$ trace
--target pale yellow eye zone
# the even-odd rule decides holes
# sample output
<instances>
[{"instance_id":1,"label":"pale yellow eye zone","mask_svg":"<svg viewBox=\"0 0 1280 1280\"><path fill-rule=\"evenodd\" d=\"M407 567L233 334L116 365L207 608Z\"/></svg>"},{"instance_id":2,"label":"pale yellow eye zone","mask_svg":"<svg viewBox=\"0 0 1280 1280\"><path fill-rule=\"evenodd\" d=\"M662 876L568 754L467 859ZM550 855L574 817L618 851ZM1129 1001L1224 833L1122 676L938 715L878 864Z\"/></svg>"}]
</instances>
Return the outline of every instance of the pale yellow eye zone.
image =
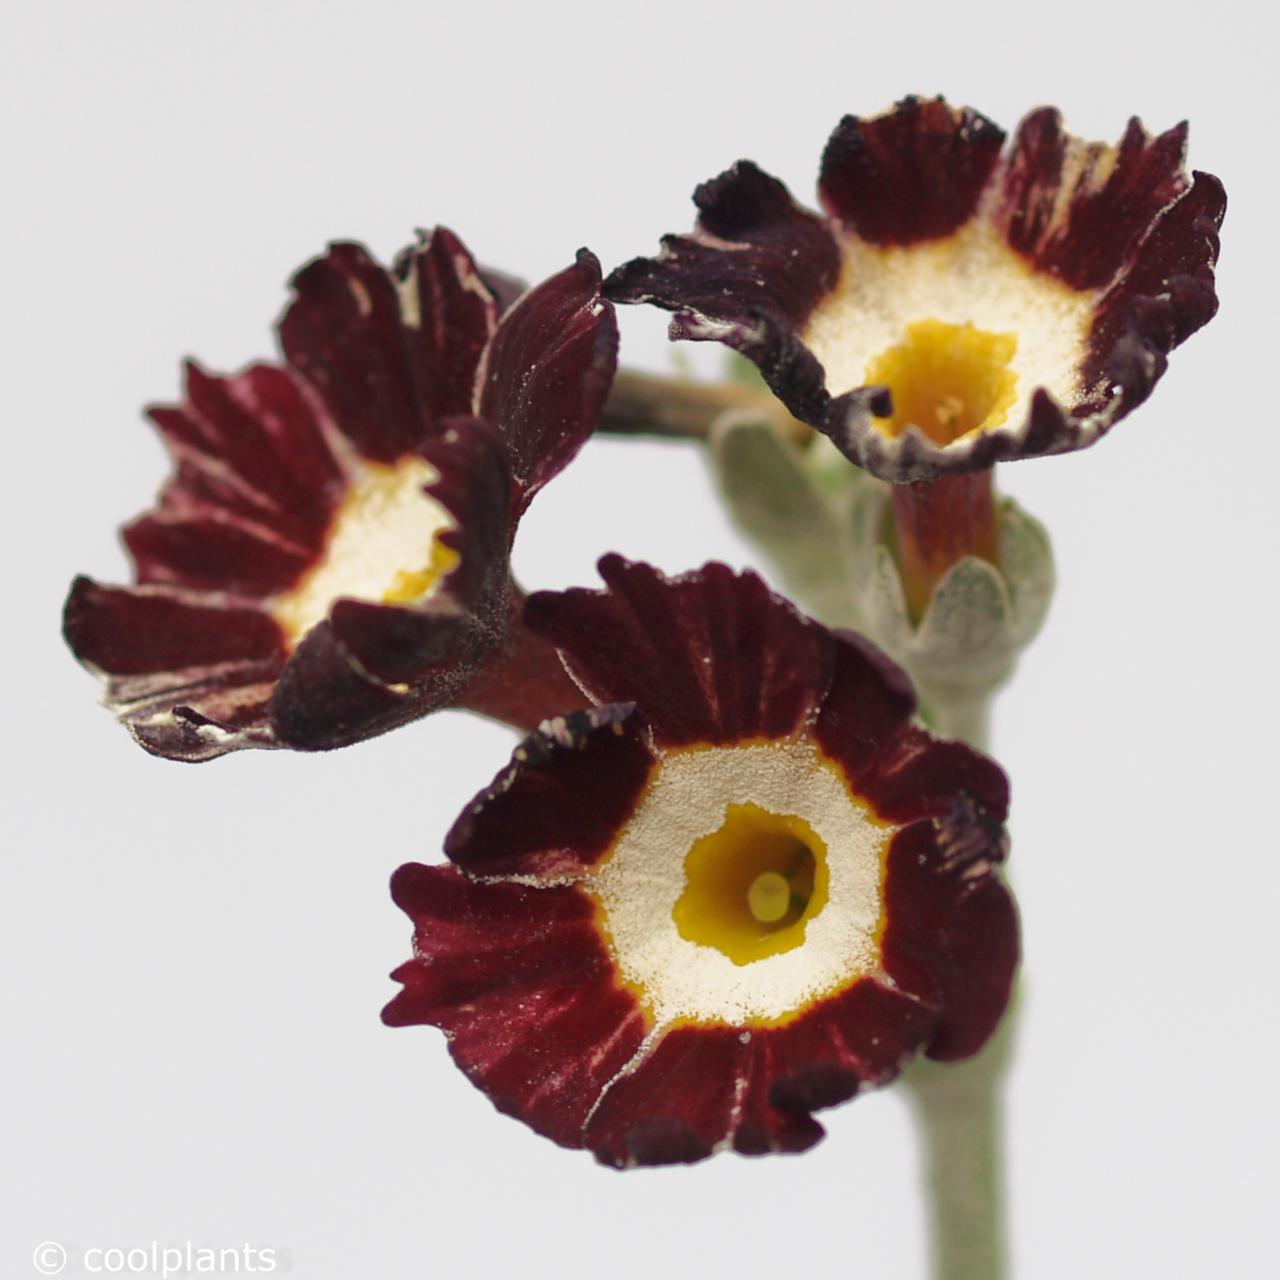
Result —
<instances>
[{"instance_id":1,"label":"pale yellow eye zone","mask_svg":"<svg viewBox=\"0 0 1280 1280\"><path fill-rule=\"evenodd\" d=\"M685 889L672 908L672 918L681 937L697 944L718 949L738 966L790 950L803 944L807 924L826 904L828 889L827 849L809 824L796 816L775 814L749 803L728 805L722 826L694 842L685 859Z\"/></svg>"},{"instance_id":2,"label":"pale yellow eye zone","mask_svg":"<svg viewBox=\"0 0 1280 1280\"><path fill-rule=\"evenodd\" d=\"M894 439L913 424L939 446L967 436L1002 425L1016 400L1018 376L1010 367L1017 348L1017 335L987 332L969 324L958 325L927 318L907 325L902 341L879 354L868 364L864 383L889 387L893 400L893 412L889 418L874 420L879 430Z\"/></svg>"},{"instance_id":3,"label":"pale yellow eye zone","mask_svg":"<svg viewBox=\"0 0 1280 1280\"><path fill-rule=\"evenodd\" d=\"M440 543L438 536L452 526L442 506L422 491L437 475L425 459L410 457L392 465L362 464L332 519L322 557L290 590L274 597L267 605L294 647L312 627L326 618L335 599L350 598L386 604L413 604L425 599L460 560L458 553Z\"/></svg>"}]
</instances>

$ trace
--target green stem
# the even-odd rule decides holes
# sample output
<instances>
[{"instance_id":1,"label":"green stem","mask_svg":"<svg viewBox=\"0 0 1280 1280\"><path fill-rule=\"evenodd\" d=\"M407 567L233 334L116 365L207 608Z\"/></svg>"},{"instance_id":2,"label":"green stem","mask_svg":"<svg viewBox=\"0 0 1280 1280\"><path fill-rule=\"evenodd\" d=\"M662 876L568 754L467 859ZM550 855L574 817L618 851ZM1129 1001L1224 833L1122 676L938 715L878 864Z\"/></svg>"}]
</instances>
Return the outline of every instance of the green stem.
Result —
<instances>
[{"instance_id":1,"label":"green stem","mask_svg":"<svg viewBox=\"0 0 1280 1280\"><path fill-rule=\"evenodd\" d=\"M974 1058L958 1063L938 1063L921 1058L903 1074L923 1137L933 1280L1003 1280L1007 1273L1003 1164L1003 1085L1014 1035L1014 1010L1011 1006L992 1040ZM990 704L986 698L947 698L934 691L925 701L929 725L944 736L963 739L981 750L987 744Z\"/></svg>"},{"instance_id":2,"label":"green stem","mask_svg":"<svg viewBox=\"0 0 1280 1280\"><path fill-rule=\"evenodd\" d=\"M921 1058L904 1075L924 1141L930 1224L931 1272L932 1280L999 1280L1007 1274L1004 1210L1002 1091L1013 1033L1012 1009L991 1041L977 1056L963 1063L937 1063Z\"/></svg>"},{"instance_id":3,"label":"green stem","mask_svg":"<svg viewBox=\"0 0 1280 1280\"><path fill-rule=\"evenodd\" d=\"M813 434L791 416L777 399L764 390L729 382L711 383L622 369L617 373L598 428L605 435L662 437L706 441L710 436L712 424L730 410L747 411L762 421L769 421L799 440Z\"/></svg>"}]
</instances>

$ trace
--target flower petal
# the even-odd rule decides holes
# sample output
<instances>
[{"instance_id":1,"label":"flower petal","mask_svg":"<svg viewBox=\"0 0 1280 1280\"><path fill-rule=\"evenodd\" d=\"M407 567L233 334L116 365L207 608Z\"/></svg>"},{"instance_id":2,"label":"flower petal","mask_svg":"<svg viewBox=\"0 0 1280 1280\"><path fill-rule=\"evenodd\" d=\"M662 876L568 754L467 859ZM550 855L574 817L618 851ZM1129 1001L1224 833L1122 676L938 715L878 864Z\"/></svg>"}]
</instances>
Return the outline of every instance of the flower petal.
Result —
<instances>
[{"instance_id":1,"label":"flower petal","mask_svg":"<svg viewBox=\"0 0 1280 1280\"><path fill-rule=\"evenodd\" d=\"M1012 897L995 872L1007 851L998 826L973 805L960 800L943 822L918 822L896 835L889 854L886 885L886 922L882 951L885 969L897 985L941 1010L940 1022L925 1052L932 1058L948 1062L973 1055L987 1042L1008 1004L1019 955L1017 914Z\"/></svg>"},{"instance_id":2,"label":"flower petal","mask_svg":"<svg viewBox=\"0 0 1280 1280\"><path fill-rule=\"evenodd\" d=\"M515 1115L561 1145L580 1147L586 1117L611 1078L636 1054L646 1034L644 1019L633 996L620 985L594 925L594 905L575 887L533 888L518 884L474 880L452 867L409 865L400 868L392 879L392 895L414 922L416 958L393 975L405 988L384 1010L384 1021L393 1026L424 1023L442 1028L449 1037L451 1054L471 1080L490 1096L500 1111Z\"/></svg>"},{"instance_id":3,"label":"flower petal","mask_svg":"<svg viewBox=\"0 0 1280 1280\"><path fill-rule=\"evenodd\" d=\"M386 730L467 695L465 705L526 726L581 701L551 645L523 631L509 561L516 522L531 493L567 463L593 429L616 363L616 320L600 293L600 268L591 255L516 301L517 282L479 269L455 235L438 228L386 270L357 245L341 242L297 273L279 332L289 367L256 366L224 379L189 365L185 402L151 410L176 464L157 507L124 529L141 588L170 587L181 604L219 618L212 636L250 610L255 638L264 626L280 653L211 674L198 655L172 651L173 668L107 691L113 703L144 699L130 724L144 723L153 749L195 759L245 744L328 750ZM77 596L72 614L102 612ZM482 401L497 423L469 416ZM175 699L198 688L190 706Z\"/></svg>"},{"instance_id":4,"label":"flower petal","mask_svg":"<svg viewBox=\"0 0 1280 1280\"><path fill-rule=\"evenodd\" d=\"M178 592L156 587L129 589L103 587L86 578L75 580L64 610L64 637L81 662L106 678L105 699L140 744L157 754L185 760L207 759L240 745L272 745L264 703L285 658L284 636L275 621L262 611L244 606L203 604Z\"/></svg>"},{"instance_id":5,"label":"flower petal","mask_svg":"<svg viewBox=\"0 0 1280 1280\"><path fill-rule=\"evenodd\" d=\"M1211 317L1217 307L1212 274L1224 201L1216 179L1184 173L1185 125L1151 139L1134 120L1115 148L1066 135L1056 110L1033 111L1001 160L1002 131L969 108L911 98L874 120L845 117L824 152L820 188L829 223L795 205L782 185L745 162L703 188L718 218L703 217L691 237L667 237L657 258L633 260L610 277L607 291L619 302L649 302L676 311L671 337L721 341L754 360L772 391L793 415L827 435L845 456L887 482L904 483L990 468L999 462L1081 449L1095 443L1148 394L1163 371L1168 351ZM932 439L928 423L894 419L890 389L876 384L875 371L925 319L1015 342L1006 360L1013 403L999 406L950 439Z\"/></svg>"},{"instance_id":6,"label":"flower petal","mask_svg":"<svg viewBox=\"0 0 1280 1280\"><path fill-rule=\"evenodd\" d=\"M280 539L270 529L208 509L183 512L165 511L141 517L125 526L121 535L135 562L139 584L172 584L198 590L226 592L242 596L263 597L288 589L308 568L315 555L309 548Z\"/></svg>"},{"instance_id":7,"label":"flower petal","mask_svg":"<svg viewBox=\"0 0 1280 1280\"><path fill-rule=\"evenodd\" d=\"M161 507L181 510L212 507L270 529L288 541L317 551L345 483L344 471L333 455L318 418L287 371L260 363L230 377L216 377L189 361L186 367L186 399L181 405L150 407L148 414L165 439L176 465L176 473L161 494Z\"/></svg>"},{"instance_id":8,"label":"flower petal","mask_svg":"<svg viewBox=\"0 0 1280 1280\"><path fill-rule=\"evenodd\" d=\"M325 255L304 266L290 281L296 297L279 322L280 341L289 362L317 392L336 427L367 460L391 464L421 443L423 425L398 294L394 280L359 244L334 243Z\"/></svg>"},{"instance_id":9,"label":"flower petal","mask_svg":"<svg viewBox=\"0 0 1280 1280\"><path fill-rule=\"evenodd\" d=\"M651 567L608 554L597 566L608 590L533 594L526 607L526 625L555 644L574 678L598 702L633 702L660 746L734 742L758 736L781 737L795 732L810 720L828 687L832 658L828 634L771 591L756 575L712 563L693 573L670 579Z\"/></svg>"},{"instance_id":10,"label":"flower petal","mask_svg":"<svg viewBox=\"0 0 1280 1280\"><path fill-rule=\"evenodd\" d=\"M112 675L127 676L175 672L243 662L270 662L284 657L283 635L275 621L257 608L199 604L183 594L159 588L106 588L82 576L74 581L65 609L64 624L67 640L81 661Z\"/></svg>"},{"instance_id":11,"label":"flower petal","mask_svg":"<svg viewBox=\"0 0 1280 1280\"><path fill-rule=\"evenodd\" d=\"M823 208L871 245L907 245L951 234L970 219L998 160L1005 136L1001 128L970 108L954 108L940 98L929 100L907 97L886 114L868 120L846 115L830 137L822 158L819 188Z\"/></svg>"},{"instance_id":12,"label":"flower petal","mask_svg":"<svg viewBox=\"0 0 1280 1280\"><path fill-rule=\"evenodd\" d=\"M615 1167L697 1161L725 1148L748 1154L805 1150L823 1135L810 1113L892 1079L917 1051L952 1059L978 1050L1005 1006L1017 957L1017 920L1000 878L1008 786L996 765L959 744L939 742L913 723L914 698L900 670L858 636L830 633L796 614L757 578L714 564L675 580L612 555L600 562L607 592L542 593L525 608L530 629L560 645L567 664L594 697L635 695L636 705L602 705L547 722L516 751L511 765L464 811L445 843L460 871L408 867L421 893L396 895L418 924L416 959L396 973L407 991L388 1011L388 1021L425 1021L444 1027L465 1070L505 1111ZM788 910L800 912L767 947L738 949L741 931L779 921L755 905L756 882L770 875L791 885ZM720 882L700 858L709 851L731 868ZM571 992L598 1003L594 1021ZM612 1054L624 1033L632 1052Z\"/></svg>"},{"instance_id":13,"label":"flower petal","mask_svg":"<svg viewBox=\"0 0 1280 1280\"><path fill-rule=\"evenodd\" d=\"M1164 370L1168 353L1211 319L1218 309L1213 274L1219 248L1218 230L1225 214L1226 196L1221 183L1212 175L1196 172L1189 191L1162 214L1135 253L1130 264L1098 304L1089 340L1089 354L1083 382L1112 390L1118 387L1126 411L1144 400Z\"/></svg>"},{"instance_id":14,"label":"flower petal","mask_svg":"<svg viewBox=\"0 0 1280 1280\"><path fill-rule=\"evenodd\" d=\"M574 264L522 296L503 317L486 354L476 412L498 426L507 449L519 511L524 509L537 491L569 463L595 429L616 368L618 340L616 317L611 305L602 299L600 266L593 254L581 249Z\"/></svg>"},{"instance_id":15,"label":"flower petal","mask_svg":"<svg viewBox=\"0 0 1280 1280\"><path fill-rule=\"evenodd\" d=\"M520 744L507 768L466 807L445 838L445 853L456 863L473 874L535 876L549 881L581 870L601 857L633 810L656 762L632 707L611 705L568 714L550 721Z\"/></svg>"},{"instance_id":16,"label":"flower petal","mask_svg":"<svg viewBox=\"0 0 1280 1280\"><path fill-rule=\"evenodd\" d=\"M821 297L835 285L840 265L839 251L830 231L819 217L797 204L780 181L745 160L695 190L694 199L700 214L693 236L665 236L661 254L655 259L636 258L613 272L606 283L607 296L624 303L648 302L677 313L671 324L672 338L721 341L753 360L778 395L795 398L800 414L818 414L824 402L822 368L795 334Z\"/></svg>"},{"instance_id":17,"label":"flower petal","mask_svg":"<svg viewBox=\"0 0 1280 1280\"><path fill-rule=\"evenodd\" d=\"M393 270L400 283L401 305L421 413L426 420L473 413L477 392L477 375L484 350L494 333L502 305L494 289L494 280L478 266L461 240L448 228L440 227L429 233L420 232L418 245L400 255ZM508 288L507 280L499 276L499 287Z\"/></svg>"},{"instance_id":18,"label":"flower petal","mask_svg":"<svg viewBox=\"0 0 1280 1280\"><path fill-rule=\"evenodd\" d=\"M841 766L855 790L862 795L866 777L878 775L884 755L895 754L916 710L916 697L906 673L860 634L849 631L838 632L831 685L814 726L814 736L825 753Z\"/></svg>"},{"instance_id":19,"label":"flower petal","mask_svg":"<svg viewBox=\"0 0 1280 1280\"><path fill-rule=\"evenodd\" d=\"M291 282L296 296L280 322L280 338L288 360L316 390L337 427L366 459L389 464L417 449L440 415L470 413L478 363L497 322L498 305L464 246L448 231L424 238L416 251L400 259L398 280L356 243L334 243L326 254L300 270Z\"/></svg>"},{"instance_id":20,"label":"flower petal","mask_svg":"<svg viewBox=\"0 0 1280 1280\"><path fill-rule=\"evenodd\" d=\"M1065 133L1058 110L1045 107L1028 115L1017 129L1003 173L998 219L1010 244L1040 270L1052 274L1079 291L1107 286L1131 257L1159 214L1183 194L1189 182L1183 167L1187 133L1185 122L1152 139L1136 118L1131 120L1118 146L1082 142Z\"/></svg>"},{"instance_id":21,"label":"flower petal","mask_svg":"<svg viewBox=\"0 0 1280 1280\"><path fill-rule=\"evenodd\" d=\"M781 1026L746 1029L729 1026L680 1026L664 1034L654 1047L609 1087L586 1128L585 1143L601 1162L620 1168L699 1161L723 1148L747 1155L807 1150L825 1134L808 1112L849 1100L864 1083L884 1083L927 1039L936 1017L933 1009L868 978Z\"/></svg>"}]
</instances>

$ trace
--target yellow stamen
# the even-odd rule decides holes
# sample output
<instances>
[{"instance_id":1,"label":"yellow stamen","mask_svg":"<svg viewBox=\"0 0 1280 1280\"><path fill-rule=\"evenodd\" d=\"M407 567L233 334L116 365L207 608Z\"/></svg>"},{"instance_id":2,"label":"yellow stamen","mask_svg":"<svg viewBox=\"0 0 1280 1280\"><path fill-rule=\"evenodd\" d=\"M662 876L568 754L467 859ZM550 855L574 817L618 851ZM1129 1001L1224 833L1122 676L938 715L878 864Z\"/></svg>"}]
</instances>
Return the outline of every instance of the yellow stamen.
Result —
<instances>
[{"instance_id":1,"label":"yellow stamen","mask_svg":"<svg viewBox=\"0 0 1280 1280\"><path fill-rule=\"evenodd\" d=\"M714 947L739 966L798 947L804 940L806 923L821 911L827 900L828 875L825 846L807 822L795 816L773 814L752 804L729 805L721 828L695 841L685 859L685 889L673 907L672 917L681 936L700 945Z\"/></svg>"},{"instance_id":2,"label":"yellow stamen","mask_svg":"<svg viewBox=\"0 0 1280 1280\"><path fill-rule=\"evenodd\" d=\"M781 920L791 907L791 886L786 877L774 870L762 873L753 880L748 890L748 906L754 918L761 923L772 924Z\"/></svg>"},{"instance_id":3,"label":"yellow stamen","mask_svg":"<svg viewBox=\"0 0 1280 1280\"><path fill-rule=\"evenodd\" d=\"M1016 398L1017 374L1009 368L1017 347L1017 335L990 333L970 324L956 325L928 318L908 325L902 342L884 351L868 364L864 383L889 387L893 397L893 414L875 423L889 437L896 437L913 424L937 444L945 445L964 436L997 427L1005 421Z\"/></svg>"}]
</instances>

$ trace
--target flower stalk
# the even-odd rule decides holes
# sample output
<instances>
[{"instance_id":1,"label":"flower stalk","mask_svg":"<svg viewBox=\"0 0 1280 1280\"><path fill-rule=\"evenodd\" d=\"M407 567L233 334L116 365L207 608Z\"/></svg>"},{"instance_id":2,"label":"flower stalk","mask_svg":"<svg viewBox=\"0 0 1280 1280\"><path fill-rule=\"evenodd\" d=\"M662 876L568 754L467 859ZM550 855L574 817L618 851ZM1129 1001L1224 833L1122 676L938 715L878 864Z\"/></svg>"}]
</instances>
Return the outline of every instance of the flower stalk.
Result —
<instances>
[{"instance_id":1,"label":"flower stalk","mask_svg":"<svg viewBox=\"0 0 1280 1280\"><path fill-rule=\"evenodd\" d=\"M999 564L998 523L991 469L896 485L890 489L897 557L910 618L918 623L943 575L966 556L975 556L993 565Z\"/></svg>"},{"instance_id":2,"label":"flower stalk","mask_svg":"<svg viewBox=\"0 0 1280 1280\"><path fill-rule=\"evenodd\" d=\"M991 1041L973 1059L951 1065L919 1059L903 1074L923 1142L932 1280L1002 1280L1009 1273L1004 1166L1004 1089L1015 1032L1016 995ZM988 746L991 698L934 704L925 716L934 731L966 741L980 751Z\"/></svg>"},{"instance_id":3,"label":"flower stalk","mask_svg":"<svg viewBox=\"0 0 1280 1280\"><path fill-rule=\"evenodd\" d=\"M924 1144L932 1280L1002 1280L1008 1273L1003 1164L1003 1089L1014 1030L1014 1010L1009 1011L992 1041L975 1058L959 1064L939 1064L921 1058L904 1073Z\"/></svg>"},{"instance_id":4,"label":"flower stalk","mask_svg":"<svg viewBox=\"0 0 1280 1280\"><path fill-rule=\"evenodd\" d=\"M711 382L623 369L617 373L597 430L604 435L639 436L705 441L710 437L713 424L731 410L747 411L755 420L768 422L798 442L813 433L794 418L776 399L761 389L735 382Z\"/></svg>"}]
</instances>

